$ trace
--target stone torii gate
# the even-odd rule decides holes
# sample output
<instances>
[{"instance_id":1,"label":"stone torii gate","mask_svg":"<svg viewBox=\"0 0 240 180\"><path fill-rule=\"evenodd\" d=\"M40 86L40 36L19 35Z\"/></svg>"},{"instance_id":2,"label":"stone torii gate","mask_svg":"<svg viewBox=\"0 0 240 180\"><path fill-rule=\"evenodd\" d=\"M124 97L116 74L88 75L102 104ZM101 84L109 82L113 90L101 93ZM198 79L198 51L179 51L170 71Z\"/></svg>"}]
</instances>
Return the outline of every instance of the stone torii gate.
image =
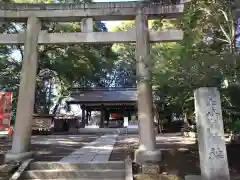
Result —
<instances>
[{"instance_id":1,"label":"stone torii gate","mask_svg":"<svg viewBox=\"0 0 240 180\"><path fill-rule=\"evenodd\" d=\"M135 159L137 163L142 164L145 162L157 162L161 160L161 152L156 149L156 143L154 131L153 113L151 75L150 43L159 42L169 42L182 40L184 33L180 30L168 30L164 32L149 32L148 27L148 20L152 19L169 18L176 18L180 16L184 13L184 2L176 5L169 4L169 5L156 4L143 2L119 2L115 3L101 3L79 4L0 4L0 21L23 22L27 22L27 28L25 33L19 34L0 34L0 45L15 45L20 44L24 45L24 55L18 100L15 130L11 151L5 155L6 161L13 160L21 160L33 155L27 150L30 143L35 91L36 74L38 63L38 44L65 44L88 43L121 43L136 42L136 51L138 86L138 106L139 128L139 147L135 154ZM135 20L136 24L135 31L131 30L126 32L93 32L93 20ZM41 21L56 22L69 22L82 20L82 25L81 32L75 33L48 33L41 30Z\"/></svg>"}]
</instances>

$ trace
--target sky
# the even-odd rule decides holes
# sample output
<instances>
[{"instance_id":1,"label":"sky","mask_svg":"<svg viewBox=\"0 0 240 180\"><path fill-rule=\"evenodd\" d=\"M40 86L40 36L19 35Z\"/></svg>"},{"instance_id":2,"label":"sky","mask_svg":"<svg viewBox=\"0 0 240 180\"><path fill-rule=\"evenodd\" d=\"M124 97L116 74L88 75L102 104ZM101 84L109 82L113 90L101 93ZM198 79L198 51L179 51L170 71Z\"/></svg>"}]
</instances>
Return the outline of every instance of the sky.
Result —
<instances>
[{"instance_id":1,"label":"sky","mask_svg":"<svg viewBox=\"0 0 240 180\"><path fill-rule=\"evenodd\" d=\"M113 27L119 26L123 21L103 21L101 22L105 23L106 27L107 27L108 31L110 31L114 28Z\"/></svg>"}]
</instances>

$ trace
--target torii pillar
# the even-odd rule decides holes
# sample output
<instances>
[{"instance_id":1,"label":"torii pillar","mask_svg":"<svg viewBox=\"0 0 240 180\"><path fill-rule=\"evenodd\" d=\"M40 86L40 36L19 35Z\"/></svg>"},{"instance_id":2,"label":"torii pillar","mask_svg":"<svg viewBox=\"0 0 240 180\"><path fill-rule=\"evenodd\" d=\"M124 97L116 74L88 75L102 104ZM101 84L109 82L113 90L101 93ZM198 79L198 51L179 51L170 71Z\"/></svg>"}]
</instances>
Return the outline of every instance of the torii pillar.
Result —
<instances>
[{"instance_id":1,"label":"torii pillar","mask_svg":"<svg viewBox=\"0 0 240 180\"><path fill-rule=\"evenodd\" d=\"M151 163L155 163L161 161L161 151L156 149L156 141L154 127L153 104L152 88L151 79L151 71L150 48L149 35L148 24L148 20L147 16L143 14L142 10L140 10L136 18L136 50L137 72L137 76L138 84L137 82L138 96L138 109L139 131L139 147L135 153L135 162L139 164Z\"/></svg>"},{"instance_id":2,"label":"torii pillar","mask_svg":"<svg viewBox=\"0 0 240 180\"><path fill-rule=\"evenodd\" d=\"M16 120L15 128L11 151L5 155L5 161L20 161L25 159L32 155L28 148L30 143L31 137L32 126L33 118L33 114L35 98L35 93L36 77L38 62L38 36L41 29L41 23L39 19L32 14L28 19L27 23L27 27L24 48L24 57L22 67L20 85L18 98Z\"/></svg>"}]
</instances>

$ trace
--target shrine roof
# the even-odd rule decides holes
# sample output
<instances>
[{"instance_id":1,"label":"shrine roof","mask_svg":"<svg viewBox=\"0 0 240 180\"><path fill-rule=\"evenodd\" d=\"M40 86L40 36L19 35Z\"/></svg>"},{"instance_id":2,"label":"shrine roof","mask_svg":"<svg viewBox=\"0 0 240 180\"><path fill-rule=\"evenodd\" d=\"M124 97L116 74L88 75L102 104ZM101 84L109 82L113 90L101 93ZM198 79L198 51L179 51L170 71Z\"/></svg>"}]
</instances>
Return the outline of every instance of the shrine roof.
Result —
<instances>
[{"instance_id":1,"label":"shrine roof","mask_svg":"<svg viewBox=\"0 0 240 180\"><path fill-rule=\"evenodd\" d=\"M137 100L137 89L135 88L98 88L94 89L88 89L76 90L71 93L70 98L68 101L70 103L81 103L79 104L88 103L103 103L126 102L136 102Z\"/></svg>"}]
</instances>

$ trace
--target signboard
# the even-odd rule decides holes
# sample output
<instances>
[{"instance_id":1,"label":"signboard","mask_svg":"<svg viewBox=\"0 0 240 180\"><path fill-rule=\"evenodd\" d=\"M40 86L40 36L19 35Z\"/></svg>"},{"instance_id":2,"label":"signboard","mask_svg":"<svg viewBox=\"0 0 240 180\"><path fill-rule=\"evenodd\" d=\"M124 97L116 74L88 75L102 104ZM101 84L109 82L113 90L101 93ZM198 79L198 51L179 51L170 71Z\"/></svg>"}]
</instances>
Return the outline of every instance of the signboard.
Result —
<instances>
[{"instance_id":1,"label":"signboard","mask_svg":"<svg viewBox=\"0 0 240 180\"><path fill-rule=\"evenodd\" d=\"M111 116L112 119L120 119L121 118L121 114L116 113L112 113Z\"/></svg>"},{"instance_id":2,"label":"signboard","mask_svg":"<svg viewBox=\"0 0 240 180\"><path fill-rule=\"evenodd\" d=\"M10 125L11 118L12 114L12 93L10 92L0 92L0 131L5 131L9 129Z\"/></svg>"},{"instance_id":3,"label":"signboard","mask_svg":"<svg viewBox=\"0 0 240 180\"><path fill-rule=\"evenodd\" d=\"M128 127L128 117L124 117L124 127Z\"/></svg>"}]
</instances>

